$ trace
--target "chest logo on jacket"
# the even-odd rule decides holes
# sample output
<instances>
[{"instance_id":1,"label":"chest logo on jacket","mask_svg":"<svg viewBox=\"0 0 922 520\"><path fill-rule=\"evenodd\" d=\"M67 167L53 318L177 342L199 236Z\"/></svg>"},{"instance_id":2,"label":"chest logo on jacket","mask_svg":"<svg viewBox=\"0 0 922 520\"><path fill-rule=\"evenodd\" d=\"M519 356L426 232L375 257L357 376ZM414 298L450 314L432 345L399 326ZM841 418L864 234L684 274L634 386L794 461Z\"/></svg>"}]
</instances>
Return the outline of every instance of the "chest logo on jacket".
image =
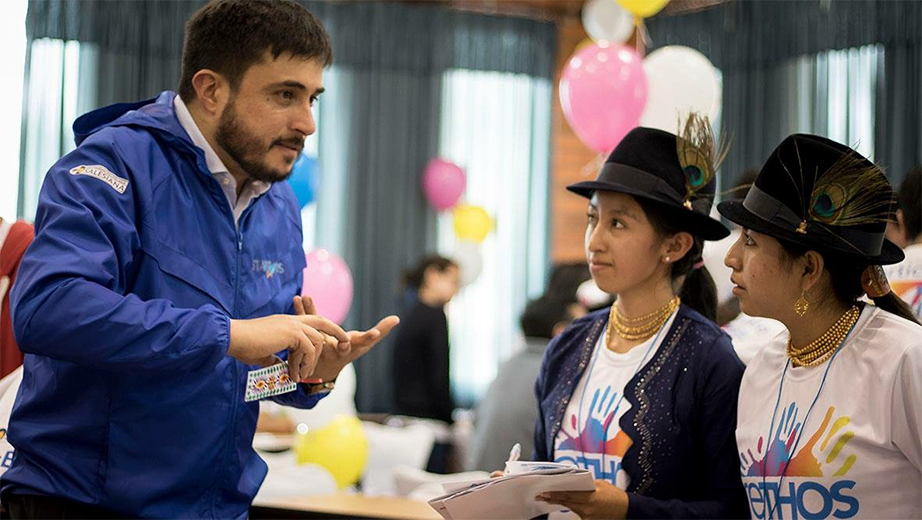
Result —
<instances>
[{"instance_id":1,"label":"chest logo on jacket","mask_svg":"<svg viewBox=\"0 0 922 520\"><path fill-rule=\"evenodd\" d=\"M842 478L827 486L831 478L846 477L857 460L857 455L848 451L847 446L855 433L847 428L851 417L841 415L833 421L835 407L829 407L822 423L809 437L801 449L797 449L797 439L802 436L803 423L799 422L797 405L792 402L785 410L768 444L760 436L754 454L752 448L740 453L741 472L753 515L759 519L773 518L816 519L832 517L846 519L857 515L860 505L858 499L849 492L857 483L853 480ZM764 477L781 477L767 482Z\"/></svg>"},{"instance_id":2,"label":"chest logo on jacket","mask_svg":"<svg viewBox=\"0 0 922 520\"><path fill-rule=\"evenodd\" d=\"M264 273L266 279L270 279L274 276L283 274L285 270L283 263L269 260L252 260L252 270L256 272Z\"/></svg>"},{"instance_id":3,"label":"chest logo on jacket","mask_svg":"<svg viewBox=\"0 0 922 520\"><path fill-rule=\"evenodd\" d=\"M69 170L70 175L83 175L93 177L103 181L117 191L118 193L123 194L125 191L129 182L127 179L118 176L113 173L104 166L100 165L80 165Z\"/></svg>"}]
</instances>

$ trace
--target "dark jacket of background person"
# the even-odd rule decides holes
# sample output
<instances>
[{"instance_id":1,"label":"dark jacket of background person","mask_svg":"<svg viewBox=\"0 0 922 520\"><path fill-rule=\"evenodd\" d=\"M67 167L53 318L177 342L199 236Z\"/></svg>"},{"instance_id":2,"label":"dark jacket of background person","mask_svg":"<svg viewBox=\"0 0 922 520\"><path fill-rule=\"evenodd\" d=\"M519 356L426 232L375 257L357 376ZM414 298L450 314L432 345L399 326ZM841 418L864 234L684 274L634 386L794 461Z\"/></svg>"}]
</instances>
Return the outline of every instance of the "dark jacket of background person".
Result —
<instances>
[{"instance_id":1,"label":"dark jacket of background person","mask_svg":"<svg viewBox=\"0 0 922 520\"><path fill-rule=\"evenodd\" d=\"M620 428L634 441L623 457L622 467L630 476L628 518L749 518L749 510L741 480L735 434L738 391L744 368L734 352L729 337L707 319L683 304L657 352L627 384L625 396L632 406L620 419ZM548 346L535 388L540 410L534 435L535 449L533 460L554 461L554 440L574 389L580 380L599 337L605 331L609 310L605 309L591 313L576 321Z\"/></svg>"},{"instance_id":2,"label":"dark jacket of background person","mask_svg":"<svg viewBox=\"0 0 922 520\"><path fill-rule=\"evenodd\" d=\"M399 414L451 422L451 416L454 406L450 390L449 353L449 337L447 320L443 306L433 307L417 300L405 315L401 317L401 325L397 332L394 349L393 380L396 409Z\"/></svg>"}]
</instances>

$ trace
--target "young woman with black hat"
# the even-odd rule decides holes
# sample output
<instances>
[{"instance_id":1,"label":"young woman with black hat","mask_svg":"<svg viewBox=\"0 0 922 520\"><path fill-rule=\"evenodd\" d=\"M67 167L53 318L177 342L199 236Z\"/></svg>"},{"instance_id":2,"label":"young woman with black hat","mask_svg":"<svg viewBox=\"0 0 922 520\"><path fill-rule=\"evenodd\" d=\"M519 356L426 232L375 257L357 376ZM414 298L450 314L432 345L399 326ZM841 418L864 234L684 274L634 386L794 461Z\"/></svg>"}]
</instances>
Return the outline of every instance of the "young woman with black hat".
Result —
<instances>
[{"instance_id":1,"label":"young woman with black hat","mask_svg":"<svg viewBox=\"0 0 922 520\"><path fill-rule=\"evenodd\" d=\"M844 145L813 135L793 135L784 140L769 158L743 202L722 202L718 211L744 228L744 233L727 254L726 264L733 269L732 279L743 313L779 319L788 331L767 342L746 369L740 392L737 440L740 451L740 468L753 518L920 518L922 512L922 329L905 304L891 292L881 266L902 261L902 251L883 237L894 203L892 188L880 168ZM865 293L875 303L869 306L859 300Z\"/></svg>"},{"instance_id":2,"label":"young woman with black hat","mask_svg":"<svg viewBox=\"0 0 922 520\"><path fill-rule=\"evenodd\" d=\"M548 346L535 389L540 408L535 435L535 460L568 462L592 471L596 479L596 491L547 493L537 499L567 507L583 518L745 517L747 513L733 433L738 386L744 368L734 352L728 337L712 322L716 313L716 290L701 258L702 240L718 240L728 235L728 229L708 216L714 192L717 155L708 121L693 115L680 136L650 128L638 128L629 133L607 159L596 180L568 186L569 190L590 199L585 245L593 279L602 290L618 295L615 305L580 318Z\"/></svg>"}]
</instances>

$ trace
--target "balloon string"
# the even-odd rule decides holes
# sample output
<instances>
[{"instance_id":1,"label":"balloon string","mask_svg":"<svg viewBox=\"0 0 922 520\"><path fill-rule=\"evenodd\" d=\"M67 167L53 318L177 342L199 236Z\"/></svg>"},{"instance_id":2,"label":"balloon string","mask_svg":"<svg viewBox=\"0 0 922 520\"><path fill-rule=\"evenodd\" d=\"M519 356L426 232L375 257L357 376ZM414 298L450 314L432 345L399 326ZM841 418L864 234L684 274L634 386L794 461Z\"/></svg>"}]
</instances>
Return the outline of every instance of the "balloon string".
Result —
<instances>
[{"instance_id":1,"label":"balloon string","mask_svg":"<svg viewBox=\"0 0 922 520\"><path fill-rule=\"evenodd\" d=\"M635 45L635 49L640 56L643 56L643 40L642 36L643 30L643 20L640 16L635 16L634 20L635 30L634 39Z\"/></svg>"},{"instance_id":2,"label":"balloon string","mask_svg":"<svg viewBox=\"0 0 922 520\"><path fill-rule=\"evenodd\" d=\"M646 49L652 48L653 43L643 19L637 17L637 36L635 39L637 53L644 57Z\"/></svg>"},{"instance_id":3,"label":"balloon string","mask_svg":"<svg viewBox=\"0 0 922 520\"><path fill-rule=\"evenodd\" d=\"M606 155L602 153L599 153L591 160L585 165L581 168L580 172L583 177L587 177L594 176L595 173L600 170L606 159Z\"/></svg>"}]
</instances>

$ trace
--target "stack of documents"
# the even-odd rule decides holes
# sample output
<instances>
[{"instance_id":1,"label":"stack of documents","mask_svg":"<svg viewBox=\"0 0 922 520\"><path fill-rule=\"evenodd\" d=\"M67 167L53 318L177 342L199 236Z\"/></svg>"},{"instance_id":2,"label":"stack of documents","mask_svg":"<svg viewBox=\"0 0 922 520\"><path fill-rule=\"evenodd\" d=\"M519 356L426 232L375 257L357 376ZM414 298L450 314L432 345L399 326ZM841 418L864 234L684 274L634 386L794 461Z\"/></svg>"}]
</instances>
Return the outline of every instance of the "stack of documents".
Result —
<instances>
[{"instance_id":1,"label":"stack of documents","mask_svg":"<svg viewBox=\"0 0 922 520\"><path fill-rule=\"evenodd\" d=\"M501 477L474 481L444 484L446 494L430 500L429 504L447 520L490 519L515 519L524 520L565 509L561 506L535 500L538 494L549 491L593 491L595 487L592 474L586 470L565 464L541 462L509 462L506 474Z\"/></svg>"}]
</instances>

